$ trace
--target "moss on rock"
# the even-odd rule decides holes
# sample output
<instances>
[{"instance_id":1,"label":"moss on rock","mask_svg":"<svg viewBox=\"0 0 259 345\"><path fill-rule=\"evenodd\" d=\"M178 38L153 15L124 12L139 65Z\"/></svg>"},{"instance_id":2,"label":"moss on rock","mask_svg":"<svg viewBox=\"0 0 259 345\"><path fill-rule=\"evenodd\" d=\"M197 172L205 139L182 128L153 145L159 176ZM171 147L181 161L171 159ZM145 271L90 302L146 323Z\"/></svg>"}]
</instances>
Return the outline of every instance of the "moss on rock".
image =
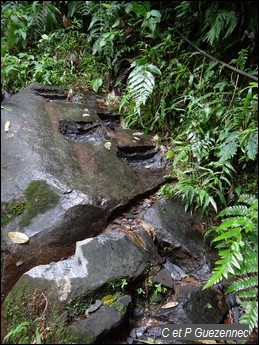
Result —
<instances>
[{"instance_id":1,"label":"moss on rock","mask_svg":"<svg viewBox=\"0 0 259 345\"><path fill-rule=\"evenodd\" d=\"M60 198L48 185L45 180L34 180L30 182L25 191L25 194L27 202L26 212L19 222L20 226L26 226L30 224L32 218L36 216L37 214L46 212L49 209L57 205Z\"/></svg>"},{"instance_id":2,"label":"moss on rock","mask_svg":"<svg viewBox=\"0 0 259 345\"><path fill-rule=\"evenodd\" d=\"M13 219L21 214L25 211L27 205L27 201L23 199L19 200L7 203L8 202L1 202L1 224L2 226L6 224Z\"/></svg>"}]
</instances>

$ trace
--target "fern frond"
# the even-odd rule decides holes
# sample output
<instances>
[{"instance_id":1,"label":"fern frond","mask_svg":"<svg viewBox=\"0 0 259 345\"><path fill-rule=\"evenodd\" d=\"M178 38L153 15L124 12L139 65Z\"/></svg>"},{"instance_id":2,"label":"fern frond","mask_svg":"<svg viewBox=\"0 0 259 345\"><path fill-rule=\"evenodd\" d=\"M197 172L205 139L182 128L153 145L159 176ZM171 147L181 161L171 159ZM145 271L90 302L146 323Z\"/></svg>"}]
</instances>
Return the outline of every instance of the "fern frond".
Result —
<instances>
[{"instance_id":1,"label":"fern frond","mask_svg":"<svg viewBox=\"0 0 259 345\"><path fill-rule=\"evenodd\" d=\"M147 99L152 93L154 88L155 82L155 78L153 73L161 74L160 70L155 66L151 64L146 64L135 67L135 61L132 65L134 68L129 75L127 82L127 89L130 96L135 104L135 108L139 114L140 106L145 104Z\"/></svg>"},{"instance_id":2,"label":"fern frond","mask_svg":"<svg viewBox=\"0 0 259 345\"><path fill-rule=\"evenodd\" d=\"M214 270L211 277L208 282L207 282L203 288L204 289L205 289L219 282L224 278L228 279L230 274L235 274L235 267L240 267L238 261L240 261L240 256L238 259L236 256L232 251L230 247L224 251L220 251L219 255L220 253L221 260L219 260L214 264L218 265Z\"/></svg>"},{"instance_id":3,"label":"fern frond","mask_svg":"<svg viewBox=\"0 0 259 345\"><path fill-rule=\"evenodd\" d=\"M222 217L227 215L238 216L246 215L248 211L248 210L247 206L243 205L236 205L228 207L221 211L218 215L218 217Z\"/></svg>"},{"instance_id":4,"label":"fern frond","mask_svg":"<svg viewBox=\"0 0 259 345\"><path fill-rule=\"evenodd\" d=\"M240 70L244 70L245 68L246 63L248 58L248 49L240 49L242 50L238 52L237 65Z\"/></svg>"},{"instance_id":5,"label":"fern frond","mask_svg":"<svg viewBox=\"0 0 259 345\"><path fill-rule=\"evenodd\" d=\"M258 200L254 195L248 194L241 194L239 198L239 202L242 202L248 205L254 204L257 208L258 211Z\"/></svg>"},{"instance_id":6,"label":"fern frond","mask_svg":"<svg viewBox=\"0 0 259 345\"><path fill-rule=\"evenodd\" d=\"M242 305L245 310L245 314L241 316L239 322L243 324L248 324L250 332L252 332L253 328L257 328L258 326L258 302L256 301L246 301L242 303Z\"/></svg>"},{"instance_id":7,"label":"fern frond","mask_svg":"<svg viewBox=\"0 0 259 345\"><path fill-rule=\"evenodd\" d=\"M67 15L70 19L74 14L79 13L82 15L86 15L89 13L89 9L88 2L84 1L69 1L67 7L68 5L68 13Z\"/></svg>"},{"instance_id":8,"label":"fern frond","mask_svg":"<svg viewBox=\"0 0 259 345\"><path fill-rule=\"evenodd\" d=\"M220 151L217 155L221 158L220 159L219 163L222 163L228 160L233 157L236 153L239 145L238 138L239 131L235 131L231 133L230 132L228 137L220 146Z\"/></svg>"},{"instance_id":9,"label":"fern frond","mask_svg":"<svg viewBox=\"0 0 259 345\"><path fill-rule=\"evenodd\" d=\"M226 293L230 293L236 291L244 290L253 287L258 286L258 276L252 276L250 277L240 278L233 283L227 288Z\"/></svg>"},{"instance_id":10,"label":"fern frond","mask_svg":"<svg viewBox=\"0 0 259 345\"><path fill-rule=\"evenodd\" d=\"M243 300L250 300L258 297L258 288L254 288L252 289L243 291L243 292L238 294L238 296L242 303ZM257 282L256 286L258 286L258 280L257 278Z\"/></svg>"},{"instance_id":11,"label":"fern frond","mask_svg":"<svg viewBox=\"0 0 259 345\"><path fill-rule=\"evenodd\" d=\"M245 259L242 263L240 272L243 274L252 273L257 273L258 271L258 250L259 249L255 250L246 251L246 255Z\"/></svg>"},{"instance_id":12,"label":"fern frond","mask_svg":"<svg viewBox=\"0 0 259 345\"><path fill-rule=\"evenodd\" d=\"M210 29L205 36L203 40L206 41L212 46L221 38L224 40L226 38L232 33L236 26L237 22L237 20L236 15L234 11L219 10L215 7L212 6L207 10L206 15L206 22L209 23ZM222 33L226 33L225 34L222 38Z\"/></svg>"},{"instance_id":13,"label":"fern frond","mask_svg":"<svg viewBox=\"0 0 259 345\"><path fill-rule=\"evenodd\" d=\"M249 138L247 144L247 154L249 159L254 160L255 160L258 150L258 132L254 133L252 133Z\"/></svg>"}]
</instances>

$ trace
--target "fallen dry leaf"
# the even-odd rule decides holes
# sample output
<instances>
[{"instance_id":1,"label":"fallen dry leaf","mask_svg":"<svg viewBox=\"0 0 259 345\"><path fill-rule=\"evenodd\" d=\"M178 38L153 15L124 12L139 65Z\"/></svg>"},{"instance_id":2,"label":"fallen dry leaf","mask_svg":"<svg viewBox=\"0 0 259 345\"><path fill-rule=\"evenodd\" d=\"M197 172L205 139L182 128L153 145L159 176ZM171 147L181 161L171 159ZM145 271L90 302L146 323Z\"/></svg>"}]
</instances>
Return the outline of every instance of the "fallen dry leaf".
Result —
<instances>
[{"instance_id":1,"label":"fallen dry leaf","mask_svg":"<svg viewBox=\"0 0 259 345\"><path fill-rule=\"evenodd\" d=\"M142 237L141 233L136 232L132 231L125 231L126 234L131 241L137 246L144 249L145 250L147 250L146 244L144 239Z\"/></svg>"},{"instance_id":2,"label":"fallen dry leaf","mask_svg":"<svg viewBox=\"0 0 259 345\"><path fill-rule=\"evenodd\" d=\"M155 141L159 141L160 137L156 134L153 138L152 140Z\"/></svg>"},{"instance_id":3,"label":"fallen dry leaf","mask_svg":"<svg viewBox=\"0 0 259 345\"><path fill-rule=\"evenodd\" d=\"M139 132L135 132L134 131L133 136L140 136L144 134L145 133Z\"/></svg>"},{"instance_id":4,"label":"fallen dry leaf","mask_svg":"<svg viewBox=\"0 0 259 345\"><path fill-rule=\"evenodd\" d=\"M8 235L9 239L13 241L14 243L21 244L27 243L29 241L29 237L25 234L20 232L9 232Z\"/></svg>"},{"instance_id":5,"label":"fallen dry leaf","mask_svg":"<svg viewBox=\"0 0 259 345\"><path fill-rule=\"evenodd\" d=\"M17 262L16 263L17 268L18 267L22 265L23 263L23 261L19 261Z\"/></svg>"},{"instance_id":6,"label":"fallen dry leaf","mask_svg":"<svg viewBox=\"0 0 259 345\"><path fill-rule=\"evenodd\" d=\"M142 219L139 219L138 224L139 222L139 225L143 227L143 228L151 237L153 241L156 239L156 234L154 229L152 225L148 222Z\"/></svg>"},{"instance_id":7,"label":"fallen dry leaf","mask_svg":"<svg viewBox=\"0 0 259 345\"><path fill-rule=\"evenodd\" d=\"M10 125L10 121L8 121L10 120L6 121L5 126L5 132L8 132L9 130Z\"/></svg>"},{"instance_id":8,"label":"fallen dry leaf","mask_svg":"<svg viewBox=\"0 0 259 345\"><path fill-rule=\"evenodd\" d=\"M105 143L104 146L106 149L110 150L111 149L111 145L112 145L110 141L109 141Z\"/></svg>"},{"instance_id":9,"label":"fallen dry leaf","mask_svg":"<svg viewBox=\"0 0 259 345\"><path fill-rule=\"evenodd\" d=\"M161 309L165 309L172 308L178 305L180 303L178 302L170 302L168 303L167 303L161 307Z\"/></svg>"}]
</instances>

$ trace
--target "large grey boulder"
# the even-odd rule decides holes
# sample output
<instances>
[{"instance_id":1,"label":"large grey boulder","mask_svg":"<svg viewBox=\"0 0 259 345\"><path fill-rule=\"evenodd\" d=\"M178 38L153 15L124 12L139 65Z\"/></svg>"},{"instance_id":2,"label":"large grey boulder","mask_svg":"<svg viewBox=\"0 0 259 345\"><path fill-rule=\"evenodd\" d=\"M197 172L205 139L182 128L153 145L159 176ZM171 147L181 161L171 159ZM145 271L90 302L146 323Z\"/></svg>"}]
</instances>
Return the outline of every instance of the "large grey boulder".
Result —
<instances>
[{"instance_id":1,"label":"large grey boulder","mask_svg":"<svg viewBox=\"0 0 259 345\"><path fill-rule=\"evenodd\" d=\"M208 227L207 220L196 213L192 214L188 212L185 212L180 199L173 200L162 198L155 202L152 206L143 211L140 216L152 225L155 231L158 242L165 248L166 246L170 249L167 255L167 260L164 265L166 269L170 272L173 277L185 274L190 275L197 279L206 280L211 276L212 266L216 258L216 254L205 241L202 232L202 226ZM177 266L180 273L176 272Z\"/></svg>"},{"instance_id":2,"label":"large grey boulder","mask_svg":"<svg viewBox=\"0 0 259 345\"><path fill-rule=\"evenodd\" d=\"M8 295L8 300L15 298L22 291L31 297L35 290L39 291L43 291L48 300L48 304L53 306L57 305L60 310L63 306L86 292L94 291L104 285L108 282L124 278L130 279L134 279L143 274L146 268L153 264L161 263L161 259L149 234L143 230L134 232L134 237L126 232L120 231L115 231L102 234L76 243L76 248L75 255L68 259L50 263L50 264L37 266L24 273Z\"/></svg>"},{"instance_id":3,"label":"large grey boulder","mask_svg":"<svg viewBox=\"0 0 259 345\"><path fill-rule=\"evenodd\" d=\"M3 290L8 291L22 274L34 266L60 260L74 253L76 242L94 236L100 232L113 212L123 207L136 198L157 189L165 180L166 162L162 152L150 136L140 134L133 130L122 128L119 123L119 115L108 109L98 108L97 95L91 92L85 93L76 92L73 103L66 101L67 90L35 84L3 101L4 108L1 115L1 202L9 203L24 197L25 191L32 181L44 181L47 185L59 198L59 202L48 210L35 216L27 226L20 225L21 215L16 218L3 227L2 236L5 259L3 274ZM11 231L21 231L31 239L23 246L12 243L6 234ZM10 129L5 132L5 123L10 120Z\"/></svg>"}]
</instances>

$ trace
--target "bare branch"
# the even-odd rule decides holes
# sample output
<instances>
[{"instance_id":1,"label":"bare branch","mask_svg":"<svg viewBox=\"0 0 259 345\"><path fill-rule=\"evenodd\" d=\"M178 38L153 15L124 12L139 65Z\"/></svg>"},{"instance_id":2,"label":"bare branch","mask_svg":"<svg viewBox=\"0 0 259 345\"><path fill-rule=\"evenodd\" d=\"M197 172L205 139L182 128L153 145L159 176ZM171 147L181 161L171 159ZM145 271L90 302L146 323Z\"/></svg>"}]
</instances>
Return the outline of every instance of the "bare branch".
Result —
<instances>
[{"instance_id":1,"label":"bare branch","mask_svg":"<svg viewBox=\"0 0 259 345\"><path fill-rule=\"evenodd\" d=\"M247 73L232 66L216 58L202 50L191 42L190 40L183 35L177 30L175 31L187 42L194 48L198 51L203 55L211 59L232 70L239 74L240 74L250 79L254 80L258 82L258 77L256 77Z\"/></svg>"}]
</instances>

